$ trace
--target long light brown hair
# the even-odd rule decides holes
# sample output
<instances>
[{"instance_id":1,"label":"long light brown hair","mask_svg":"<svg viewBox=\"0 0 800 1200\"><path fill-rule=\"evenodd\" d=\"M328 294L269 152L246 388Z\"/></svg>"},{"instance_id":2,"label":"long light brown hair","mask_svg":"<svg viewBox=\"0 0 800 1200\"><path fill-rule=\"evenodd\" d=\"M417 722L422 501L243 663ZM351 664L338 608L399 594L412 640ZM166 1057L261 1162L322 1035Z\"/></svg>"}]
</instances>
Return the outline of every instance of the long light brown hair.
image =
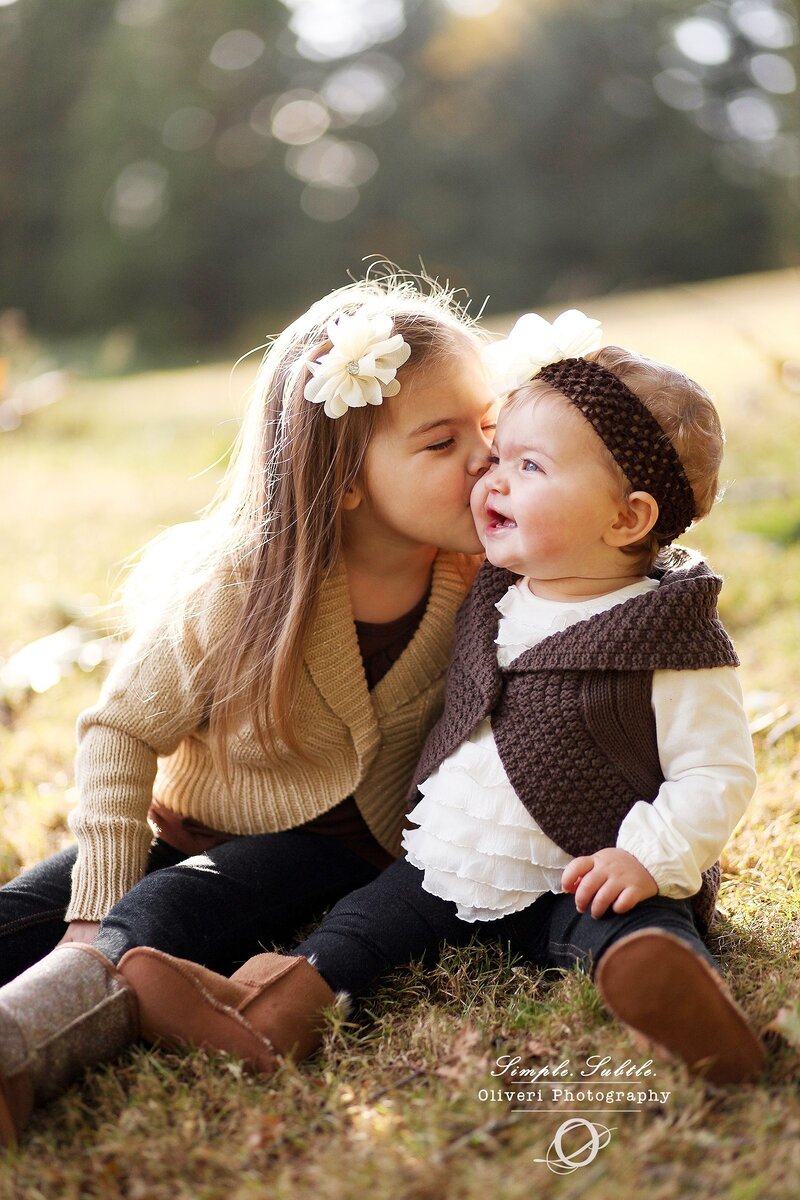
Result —
<instances>
[{"instance_id":1,"label":"long light brown hair","mask_svg":"<svg viewBox=\"0 0 800 1200\"><path fill-rule=\"evenodd\" d=\"M179 567L184 586L176 591L175 614L200 626L222 588L235 588L241 601L238 619L208 645L197 673L207 694L206 712L215 760L224 780L230 776L224 747L245 712L260 747L271 757L288 752L313 758L313 749L299 745L293 726L293 700L303 656L303 643L315 615L317 598L342 549L341 501L346 490L359 480L367 449L382 410L369 405L332 421L320 405L307 402L302 394L310 376L307 364L331 348L326 326L343 313L388 314L412 350L402 375L480 344L471 319L450 290L425 279L393 274L349 284L315 303L272 342L264 356L221 489L202 520L193 525L189 557L175 554L169 537L161 546ZM173 636L181 636L184 621L173 624ZM402 393L388 403L402 402Z\"/></svg>"}]
</instances>

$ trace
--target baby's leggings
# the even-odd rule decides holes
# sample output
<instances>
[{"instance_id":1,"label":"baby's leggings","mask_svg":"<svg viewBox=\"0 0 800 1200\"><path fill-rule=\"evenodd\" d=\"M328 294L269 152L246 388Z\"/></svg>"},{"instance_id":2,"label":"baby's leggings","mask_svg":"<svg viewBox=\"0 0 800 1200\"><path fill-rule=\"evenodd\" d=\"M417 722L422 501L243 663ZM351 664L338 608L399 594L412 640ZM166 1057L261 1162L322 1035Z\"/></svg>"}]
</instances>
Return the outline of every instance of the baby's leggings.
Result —
<instances>
[{"instance_id":1,"label":"baby's leggings","mask_svg":"<svg viewBox=\"0 0 800 1200\"><path fill-rule=\"evenodd\" d=\"M599 919L577 911L573 895L546 893L526 909L494 921L470 923L458 919L455 904L432 895L422 889L422 872L400 858L373 881L338 902L312 934L292 951L292 955L314 956L314 964L333 991L344 990L357 997L377 979L414 959L434 960L443 944L464 945L477 935L483 940L498 940L534 965L569 969L578 962L591 976L602 955L617 939L644 928L660 928L682 939L719 972L719 968L699 937L689 901L657 897L641 902L624 915L609 910Z\"/></svg>"}]
</instances>

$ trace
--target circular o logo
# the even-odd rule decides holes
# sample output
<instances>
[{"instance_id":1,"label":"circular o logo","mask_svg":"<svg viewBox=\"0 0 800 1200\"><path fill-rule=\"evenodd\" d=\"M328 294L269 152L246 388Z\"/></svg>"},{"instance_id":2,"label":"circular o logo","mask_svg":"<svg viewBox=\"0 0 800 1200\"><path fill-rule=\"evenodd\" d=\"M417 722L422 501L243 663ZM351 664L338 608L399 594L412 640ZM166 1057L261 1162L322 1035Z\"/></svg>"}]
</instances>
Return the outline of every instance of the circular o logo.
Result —
<instances>
[{"instance_id":1,"label":"circular o logo","mask_svg":"<svg viewBox=\"0 0 800 1200\"><path fill-rule=\"evenodd\" d=\"M609 1144L613 1130L581 1118L572 1118L563 1122L556 1132L547 1152L546 1158L533 1160L546 1164L551 1171L558 1174L568 1174L593 1162L599 1151ZM581 1142L568 1153L564 1149L564 1137L582 1129L585 1134L585 1140Z\"/></svg>"}]
</instances>

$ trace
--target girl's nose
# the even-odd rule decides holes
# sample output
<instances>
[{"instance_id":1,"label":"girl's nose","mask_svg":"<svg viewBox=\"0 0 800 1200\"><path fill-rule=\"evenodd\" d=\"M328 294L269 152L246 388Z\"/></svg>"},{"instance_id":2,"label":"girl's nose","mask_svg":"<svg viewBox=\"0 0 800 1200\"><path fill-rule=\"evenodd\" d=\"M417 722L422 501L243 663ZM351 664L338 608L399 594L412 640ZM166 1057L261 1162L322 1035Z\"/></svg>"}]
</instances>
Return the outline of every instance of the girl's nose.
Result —
<instances>
[{"instance_id":1,"label":"girl's nose","mask_svg":"<svg viewBox=\"0 0 800 1200\"><path fill-rule=\"evenodd\" d=\"M467 465L467 471L469 475L479 478L485 474L489 467L490 459L489 449L484 442L481 447L477 448L469 457Z\"/></svg>"}]
</instances>

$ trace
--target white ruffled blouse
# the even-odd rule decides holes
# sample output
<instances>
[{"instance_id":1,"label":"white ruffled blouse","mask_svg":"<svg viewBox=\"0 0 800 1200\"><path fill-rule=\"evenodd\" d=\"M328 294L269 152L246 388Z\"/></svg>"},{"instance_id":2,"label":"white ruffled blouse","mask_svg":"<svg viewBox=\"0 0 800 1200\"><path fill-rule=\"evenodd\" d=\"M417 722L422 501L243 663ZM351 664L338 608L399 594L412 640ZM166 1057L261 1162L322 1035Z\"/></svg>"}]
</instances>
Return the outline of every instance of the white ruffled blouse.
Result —
<instances>
[{"instance_id":1,"label":"white ruffled blouse","mask_svg":"<svg viewBox=\"0 0 800 1200\"><path fill-rule=\"evenodd\" d=\"M653 701L664 784L654 803L638 802L624 820L616 845L633 853L655 878L663 895L691 896L700 888L700 873L714 862L752 795L755 781L752 750L737 677L731 667L696 671L655 671ZM423 889L456 903L458 918L468 922L495 920L523 909L547 891L560 893L562 872L573 857L560 849L540 828L514 792L498 754L489 717L419 787L422 798L408 816L417 828L404 832L403 845L409 862L424 872ZM501 615L496 640L501 668L546 637L658 586L651 578L590 600L567 602L545 600L531 593L525 578L512 585L496 605ZM717 729L709 729L708 704L716 715ZM709 768L709 734L716 750ZM704 714L698 737L698 709Z\"/></svg>"}]
</instances>

